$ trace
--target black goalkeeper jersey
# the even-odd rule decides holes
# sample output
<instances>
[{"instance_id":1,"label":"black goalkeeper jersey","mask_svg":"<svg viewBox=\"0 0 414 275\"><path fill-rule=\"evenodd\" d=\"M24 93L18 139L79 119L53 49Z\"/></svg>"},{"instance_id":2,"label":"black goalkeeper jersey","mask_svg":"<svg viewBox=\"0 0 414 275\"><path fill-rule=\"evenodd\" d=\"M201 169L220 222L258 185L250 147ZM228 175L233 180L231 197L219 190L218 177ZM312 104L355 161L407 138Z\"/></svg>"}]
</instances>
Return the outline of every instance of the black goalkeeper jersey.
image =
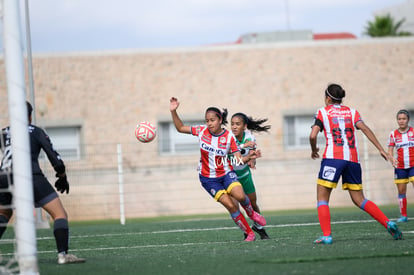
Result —
<instances>
[{"instance_id":1,"label":"black goalkeeper jersey","mask_svg":"<svg viewBox=\"0 0 414 275\"><path fill-rule=\"evenodd\" d=\"M40 168L38 159L41 149L44 151L55 171L59 174L63 174L65 171L65 167L64 163L59 154L53 147L52 143L49 137L44 130L34 125L29 125L28 128L30 140L31 156L32 174L43 174ZM12 155L11 138L10 127L5 127L7 128L2 129L2 139L0 140L1 148L3 152L3 156L0 168L0 170L4 170L12 167Z\"/></svg>"}]
</instances>

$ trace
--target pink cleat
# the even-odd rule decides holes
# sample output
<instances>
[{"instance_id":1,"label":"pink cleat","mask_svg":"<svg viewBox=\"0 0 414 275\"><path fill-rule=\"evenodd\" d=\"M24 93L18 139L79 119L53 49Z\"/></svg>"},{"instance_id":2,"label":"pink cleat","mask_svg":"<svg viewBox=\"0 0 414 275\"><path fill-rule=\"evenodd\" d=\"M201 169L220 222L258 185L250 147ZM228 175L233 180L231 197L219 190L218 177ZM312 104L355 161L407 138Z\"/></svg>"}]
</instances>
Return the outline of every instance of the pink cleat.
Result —
<instances>
[{"instance_id":1,"label":"pink cleat","mask_svg":"<svg viewBox=\"0 0 414 275\"><path fill-rule=\"evenodd\" d=\"M249 233L244 240L245 241L249 242L257 240L256 239L255 234L253 231Z\"/></svg>"},{"instance_id":2,"label":"pink cleat","mask_svg":"<svg viewBox=\"0 0 414 275\"><path fill-rule=\"evenodd\" d=\"M254 211L253 210L253 214L250 216L250 220L251 219L259 224L259 225L264 226L266 225L266 221L264 217L258 213Z\"/></svg>"}]
</instances>

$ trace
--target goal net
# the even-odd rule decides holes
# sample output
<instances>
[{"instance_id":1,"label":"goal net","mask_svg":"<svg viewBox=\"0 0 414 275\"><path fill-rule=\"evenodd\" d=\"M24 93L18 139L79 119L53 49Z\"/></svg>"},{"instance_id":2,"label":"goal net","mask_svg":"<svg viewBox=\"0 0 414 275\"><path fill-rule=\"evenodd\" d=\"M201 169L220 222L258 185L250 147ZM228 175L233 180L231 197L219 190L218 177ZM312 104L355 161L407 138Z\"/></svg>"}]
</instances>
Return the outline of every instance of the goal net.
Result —
<instances>
[{"instance_id":1,"label":"goal net","mask_svg":"<svg viewBox=\"0 0 414 275\"><path fill-rule=\"evenodd\" d=\"M12 194L13 198L9 204L0 205L1 214L7 214L6 210L13 210L14 214L13 218L9 223L8 228L0 241L0 274L38 274L35 218L33 211L33 195L29 137L28 130L28 120L26 102L25 76L23 50L19 1L13 0L0 0L0 24L2 37L1 44L0 75L0 87L1 91L0 100L0 118L1 128L11 126L7 132L2 131L1 140L2 158L10 156L12 165L3 164L0 175L7 181L0 190L3 198L8 192ZM6 137L11 137L11 143L6 142ZM0 226L5 226L4 221ZM2 198L2 202L7 201Z\"/></svg>"}]
</instances>

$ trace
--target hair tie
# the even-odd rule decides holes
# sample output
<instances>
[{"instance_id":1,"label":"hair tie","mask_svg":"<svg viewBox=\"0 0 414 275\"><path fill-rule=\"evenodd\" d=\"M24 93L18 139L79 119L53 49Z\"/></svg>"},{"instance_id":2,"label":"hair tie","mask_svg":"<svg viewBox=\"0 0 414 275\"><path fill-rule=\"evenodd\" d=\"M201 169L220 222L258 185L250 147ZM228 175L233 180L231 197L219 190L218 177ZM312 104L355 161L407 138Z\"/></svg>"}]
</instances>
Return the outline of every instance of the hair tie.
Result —
<instances>
[{"instance_id":1,"label":"hair tie","mask_svg":"<svg viewBox=\"0 0 414 275\"><path fill-rule=\"evenodd\" d=\"M206 113L211 112L213 112L216 113L222 120L223 116L223 115L219 109L215 107L209 107L206 111Z\"/></svg>"},{"instance_id":2,"label":"hair tie","mask_svg":"<svg viewBox=\"0 0 414 275\"><path fill-rule=\"evenodd\" d=\"M328 87L325 92L330 98L335 99L333 100L341 101L341 98L337 98L331 95L329 92Z\"/></svg>"},{"instance_id":3,"label":"hair tie","mask_svg":"<svg viewBox=\"0 0 414 275\"><path fill-rule=\"evenodd\" d=\"M221 113L214 110L210 110L206 112L211 112L215 113L221 118L222 118L222 114Z\"/></svg>"}]
</instances>

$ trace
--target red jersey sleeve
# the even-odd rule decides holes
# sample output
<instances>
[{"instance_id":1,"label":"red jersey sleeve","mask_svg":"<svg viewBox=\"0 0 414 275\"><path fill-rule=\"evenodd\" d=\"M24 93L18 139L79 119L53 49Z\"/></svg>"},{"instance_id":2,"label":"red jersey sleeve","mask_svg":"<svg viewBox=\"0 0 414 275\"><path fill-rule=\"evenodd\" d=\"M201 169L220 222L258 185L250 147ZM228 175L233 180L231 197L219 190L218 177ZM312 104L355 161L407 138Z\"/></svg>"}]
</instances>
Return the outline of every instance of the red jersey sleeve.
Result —
<instances>
[{"instance_id":1,"label":"red jersey sleeve","mask_svg":"<svg viewBox=\"0 0 414 275\"><path fill-rule=\"evenodd\" d=\"M205 126L200 125L196 126L191 126L190 130L192 135L197 136L199 135L201 131L202 131L207 127Z\"/></svg>"},{"instance_id":2,"label":"red jersey sleeve","mask_svg":"<svg viewBox=\"0 0 414 275\"><path fill-rule=\"evenodd\" d=\"M389 136L388 142L388 146L391 147L395 147L394 131L392 131Z\"/></svg>"},{"instance_id":3,"label":"red jersey sleeve","mask_svg":"<svg viewBox=\"0 0 414 275\"><path fill-rule=\"evenodd\" d=\"M355 110L354 125L357 129L358 127L356 125L357 123L363 121L361 116L359 112L356 110Z\"/></svg>"},{"instance_id":4,"label":"red jersey sleeve","mask_svg":"<svg viewBox=\"0 0 414 275\"><path fill-rule=\"evenodd\" d=\"M239 151L239 147L234 136L232 135L230 138L230 151L231 153L235 153L235 152Z\"/></svg>"}]
</instances>

